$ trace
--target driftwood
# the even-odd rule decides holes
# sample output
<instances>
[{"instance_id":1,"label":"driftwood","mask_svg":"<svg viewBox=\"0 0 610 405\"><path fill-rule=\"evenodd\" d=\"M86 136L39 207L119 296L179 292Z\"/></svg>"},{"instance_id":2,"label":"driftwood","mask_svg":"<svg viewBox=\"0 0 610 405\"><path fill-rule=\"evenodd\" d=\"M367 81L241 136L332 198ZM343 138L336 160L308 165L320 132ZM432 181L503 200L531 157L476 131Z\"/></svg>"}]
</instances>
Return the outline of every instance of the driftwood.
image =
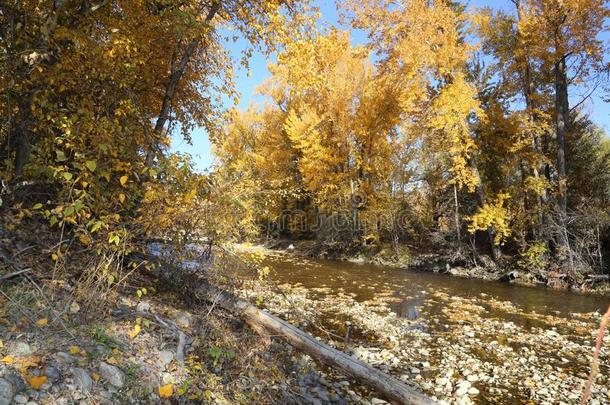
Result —
<instances>
[{"instance_id":1,"label":"driftwood","mask_svg":"<svg viewBox=\"0 0 610 405\"><path fill-rule=\"evenodd\" d=\"M159 256L155 256L160 266L156 266L156 273L166 284L180 290L196 301L212 303L232 313L246 321L256 331L266 331L273 336L280 337L290 345L306 353L328 366L339 371L344 374L373 389L386 399L401 404L430 404L435 403L415 389L401 381L320 341L289 323L269 313L264 311L224 290L212 285L181 268L171 265L166 262L159 262Z\"/></svg>"},{"instance_id":2,"label":"driftwood","mask_svg":"<svg viewBox=\"0 0 610 405\"><path fill-rule=\"evenodd\" d=\"M308 354L325 364L353 378L375 390L387 399L403 404L429 404L433 402L419 392L400 381L356 359L317 340L310 335L287 322L271 314L261 310L246 301L242 300L223 290L208 284L201 283L197 286L195 291L198 297L207 301L214 302L219 306L239 316L256 329L262 327L274 335L282 338L292 346Z\"/></svg>"}]
</instances>

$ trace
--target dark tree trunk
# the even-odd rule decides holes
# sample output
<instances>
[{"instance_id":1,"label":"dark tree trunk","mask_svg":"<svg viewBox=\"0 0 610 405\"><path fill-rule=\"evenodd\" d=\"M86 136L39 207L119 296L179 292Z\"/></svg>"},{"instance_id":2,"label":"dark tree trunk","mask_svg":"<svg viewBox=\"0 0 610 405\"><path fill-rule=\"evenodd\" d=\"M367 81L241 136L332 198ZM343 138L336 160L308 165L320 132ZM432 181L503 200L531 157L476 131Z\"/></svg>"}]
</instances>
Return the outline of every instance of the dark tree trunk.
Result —
<instances>
[{"instance_id":1,"label":"dark tree trunk","mask_svg":"<svg viewBox=\"0 0 610 405\"><path fill-rule=\"evenodd\" d=\"M562 57L555 65L555 89L556 93L555 102L557 152L556 163L557 167L558 193L558 209L564 222L567 210L567 189L566 166L566 151L565 140L569 125L569 110L568 89L567 70L565 57Z\"/></svg>"},{"instance_id":2,"label":"dark tree trunk","mask_svg":"<svg viewBox=\"0 0 610 405\"><path fill-rule=\"evenodd\" d=\"M166 87L159 115L154 128L155 135L161 134L170 117L171 108L180 82L187 70L189 62L202 42L204 37L198 37L189 41L178 61L173 60L172 63L170 76ZM214 2L211 6L206 16L205 23L209 24L214 18L220 10L220 2ZM154 144L153 150L148 152L146 159L146 166L152 166L156 152Z\"/></svg>"}]
</instances>

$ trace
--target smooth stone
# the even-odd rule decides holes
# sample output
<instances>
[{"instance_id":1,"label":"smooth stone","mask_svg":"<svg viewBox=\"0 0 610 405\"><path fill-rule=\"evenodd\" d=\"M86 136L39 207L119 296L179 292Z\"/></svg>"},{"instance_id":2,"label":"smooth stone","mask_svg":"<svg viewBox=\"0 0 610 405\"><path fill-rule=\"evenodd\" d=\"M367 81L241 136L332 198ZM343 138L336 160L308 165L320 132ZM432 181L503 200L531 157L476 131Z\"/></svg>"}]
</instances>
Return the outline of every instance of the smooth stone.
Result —
<instances>
[{"instance_id":1,"label":"smooth stone","mask_svg":"<svg viewBox=\"0 0 610 405\"><path fill-rule=\"evenodd\" d=\"M456 392L456 396L458 397L461 397L467 394L469 389L469 387L461 386L461 388L460 386Z\"/></svg>"},{"instance_id":2,"label":"smooth stone","mask_svg":"<svg viewBox=\"0 0 610 405\"><path fill-rule=\"evenodd\" d=\"M16 390L13 384L4 378L0 378L0 405L8 405L12 402L16 392Z\"/></svg>"},{"instance_id":3,"label":"smooth stone","mask_svg":"<svg viewBox=\"0 0 610 405\"><path fill-rule=\"evenodd\" d=\"M54 356L55 359L58 363L66 365L67 364L71 364L75 362L76 361L75 357L67 353L63 352L57 352Z\"/></svg>"},{"instance_id":4,"label":"smooth stone","mask_svg":"<svg viewBox=\"0 0 610 405\"><path fill-rule=\"evenodd\" d=\"M73 368L72 371L75 383L82 392L89 392L93 384L93 381L87 371L81 368Z\"/></svg>"},{"instance_id":5,"label":"smooth stone","mask_svg":"<svg viewBox=\"0 0 610 405\"><path fill-rule=\"evenodd\" d=\"M61 375L58 369L54 367L50 366L49 366L44 369L44 374L49 380L50 381L58 381L61 376Z\"/></svg>"},{"instance_id":6,"label":"smooth stone","mask_svg":"<svg viewBox=\"0 0 610 405\"><path fill-rule=\"evenodd\" d=\"M456 385L461 388L462 387L470 388L472 384L468 381L464 380L460 380Z\"/></svg>"},{"instance_id":7,"label":"smooth stone","mask_svg":"<svg viewBox=\"0 0 610 405\"><path fill-rule=\"evenodd\" d=\"M162 350L159 354L160 363L162 367L164 367L168 365L174 358L174 352L167 350Z\"/></svg>"},{"instance_id":8,"label":"smooth stone","mask_svg":"<svg viewBox=\"0 0 610 405\"><path fill-rule=\"evenodd\" d=\"M25 356L30 355L34 352L33 351L30 345L26 342L20 341L18 341L11 344L8 351L14 356Z\"/></svg>"},{"instance_id":9,"label":"smooth stone","mask_svg":"<svg viewBox=\"0 0 610 405\"><path fill-rule=\"evenodd\" d=\"M475 396L479 394L480 392L477 388L473 387L472 387L468 389L467 393L470 395Z\"/></svg>"},{"instance_id":10,"label":"smooth stone","mask_svg":"<svg viewBox=\"0 0 610 405\"><path fill-rule=\"evenodd\" d=\"M24 395L20 394L17 394L13 399L14 402L18 404L26 404L28 401L28 397Z\"/></svg>"},{"instance_id":11,"label":"smooth stone","mask_svg":"<svg viewBox=\"0 0 610 405\"><path fill-rule=\"evenodd\" d=\"M447 378L443 377L441 378L436 379L436 384L441 386L445 386L449 381Z\"/></svg>"},{"instance_id":12,"label":"smooth stone","mask_svg":"<svg viewBox=\"0 0 610 405\"><path fill-rule=\"evenodd\" d=\"M176 324L181 327L185 328L189 328L191 326L192 322L192 315L186 312L179 312L176 317L175 320Z\"/></svg>"},{"instance_id":13,"label":"smooth stone","mask_svg":"<svg viewBox=\"0 0 610 405\"><path fill-rule=\"evenodd\" d=\"M125 375L118 367L108 364L102 361L99 366L99 370L100 376L114 386L118 388L122 388L125 384Z\"/></svg>"},{"instance_id":14,"label":"smooth stone","mask_svg":"<svg viewBox=\"0 0 610 405\"><path fill-rule=\"evenodd\" d=\"M136 310L139 312L149 312L151 308L151 305L147 302L139 302L136 306Z\"/></svg>"}]
</instances>

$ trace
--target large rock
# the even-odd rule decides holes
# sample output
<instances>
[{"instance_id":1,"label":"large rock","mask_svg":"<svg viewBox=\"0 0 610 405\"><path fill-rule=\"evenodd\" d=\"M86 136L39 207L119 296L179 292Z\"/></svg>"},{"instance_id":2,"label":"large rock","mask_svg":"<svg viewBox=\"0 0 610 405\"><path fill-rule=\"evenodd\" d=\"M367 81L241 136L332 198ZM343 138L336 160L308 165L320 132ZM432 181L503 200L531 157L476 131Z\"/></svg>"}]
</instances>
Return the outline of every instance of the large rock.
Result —
<instances>
[{"instance_id":1,"label":"large rock","mask_svg":"<svg viewBox=\"0 0 610 405\"><path fill-rule=\"evenodd\" d=\"M99 372L101 377L112 385L118 388L122 388L125 384L125 375L118 367L102 362L99 367Z\"/></svg>"},{"instance_id":2,"label":"large rock","mask_svg":"<svg viewBox=\"0 0 610 405\"><path fill-rule=\"evenodd\" d=\"M83 393L89 392L93 384L93 381L87 371L81 368L73 368L72 373L74 380L74 382Z\"/></svg>"},{"instance_id":3,"label":"large rock","mask_svg":"<svg viewBox=\"0 0 610 405\"><path fill-rule=\"evenodd\" d=\"M175 317L175 321L178 326L182 328L190 328L192 324L193 320L193 318L191 314L185 311L181 311L177 313Z\"/></svg>"},{"instance_id":4,"label":"large rock","mask_svg":"<svg viewBox=\"0 0 610 405\"><path fill-rule=\"evenodd\" d=\"M21 341L15 341L10 344L8 348L8 352L13 356L25 356L30 355L34 352L33 351L31 347L27 342Z\"/></svg>"},{"instance_id":5,"label":"large rock","mask_svg":"<svg viewBox=\"0 0 610 405\"><path fill-rule=\"evenodd\" d=\"M55 367L51 366L47 366L44 371L44 375L48 378L49 381L54 382L60 379L61 378L61 374L59 370Z\"/></svg>"},{"instance_id":6,"label":"large rock","mask_svg":"<svg viewBox=\"0 0 610 405\"><path fill-rule=\"evenodd\" d=\"M7 405L11 404L16 393L16 389L13 384L4 378L0 378L0 405Z\"/></svg>"},{"instance_id":7,"label":"large rock","mask_svg":"<svg viewBox=\"0 0 610 405\"><path fill-rule=\"evenodd\" d=\"M74 363L77 359L75 357L67 353L63 352L57 352L54 356L54 357L57 362L58 363L62 365L66 365Z\"/></svg>"}]
</instances>

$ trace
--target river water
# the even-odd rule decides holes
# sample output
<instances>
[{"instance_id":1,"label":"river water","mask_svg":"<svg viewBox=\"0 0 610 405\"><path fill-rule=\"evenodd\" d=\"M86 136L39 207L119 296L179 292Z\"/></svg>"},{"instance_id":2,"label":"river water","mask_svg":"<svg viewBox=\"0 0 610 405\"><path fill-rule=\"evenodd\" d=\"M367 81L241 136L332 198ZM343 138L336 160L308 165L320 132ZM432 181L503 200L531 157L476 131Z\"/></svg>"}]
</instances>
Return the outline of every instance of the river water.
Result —
<instances>
[{"instance_id":1,"label":"river water","mask_svg":"<svg viewBox=\"0 0 610 405\"><path fill-rule=\"evenodd\" d=\"M376 265L298 257L287 254L269 255L264 262L272 269L271 278L280 283L299 284L307 288L328 288L333 292L341 292L355 294L354 298L359 301L370 300L382 294L390 294L396 298L392 307L400 315L405 315L405 309L423 305L426 296L435 291L442 290L453 296L472 298L487 296L503 301L509 301L524 311L568 316L572 313L585 313L606 310L610 304L610 297L595 295L587 295L565 291L523 286L500 282L469 279L439 273L414 271ZM430 312L436 312L432 301L428 302L420 313L420 317L431 317Z\"/></svg>"},{"instance_id":2,"label":"river water","mask_svg":"<svg viewBox=\"0 0 610 405\"><path fill-rule=\"evenodd\" d=\"M270 268L269 279L284 290L290 305L280 304L276 293L267 303L268 308L305 328L317 321L318 328L309 330L342 349L378 367L418 386L431 397L449 403L578 403L584 383L589 374L593 346L601 315L610 303L610 297L529 287L372 265L311 259L290 254L266 251L263 264ZM594 404L610 403L608 388L610 371L608 351L602 351L600 371L593 392Z\"/></svg>"}]
</instances>

